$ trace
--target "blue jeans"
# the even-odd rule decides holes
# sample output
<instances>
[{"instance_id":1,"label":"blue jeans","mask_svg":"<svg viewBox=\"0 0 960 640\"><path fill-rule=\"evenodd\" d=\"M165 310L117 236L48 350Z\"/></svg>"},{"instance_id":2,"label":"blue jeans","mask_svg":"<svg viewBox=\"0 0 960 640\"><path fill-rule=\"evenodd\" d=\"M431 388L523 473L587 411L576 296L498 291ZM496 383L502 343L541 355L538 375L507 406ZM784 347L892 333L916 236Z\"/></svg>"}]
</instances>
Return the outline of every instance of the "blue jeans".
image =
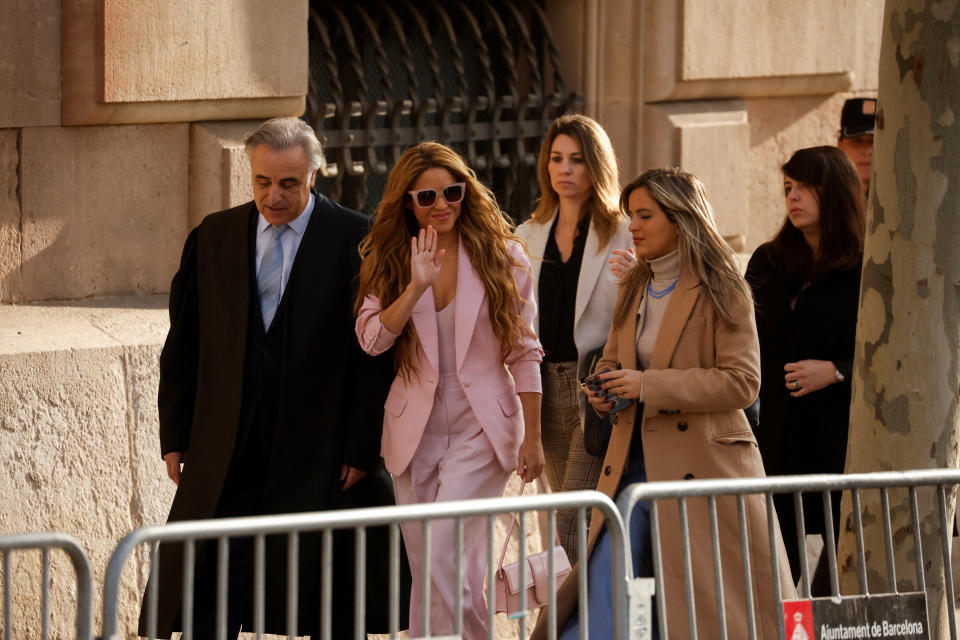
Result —
<instances>
[{"instance_id":1,"label":"blue jeans","mask_svg":"<svg viewBox=\"0 0 960 640\"><path fill-rule=\"evenodd\" d=\"M588 561L588 637L592 639L608 639L613 637L611 541L605 526L600 533ZM654 577L650 536L649 505L645 500L635 504L631 518L629 535L634 577ZM617 489L617 497L627 485L647 481L641 451L631 451L629 463ZM579 608L577 609L560 634L560 640L577 640L580 636ZM653 639L658 638L654 607Z\"/></svg>"}]
</instances>

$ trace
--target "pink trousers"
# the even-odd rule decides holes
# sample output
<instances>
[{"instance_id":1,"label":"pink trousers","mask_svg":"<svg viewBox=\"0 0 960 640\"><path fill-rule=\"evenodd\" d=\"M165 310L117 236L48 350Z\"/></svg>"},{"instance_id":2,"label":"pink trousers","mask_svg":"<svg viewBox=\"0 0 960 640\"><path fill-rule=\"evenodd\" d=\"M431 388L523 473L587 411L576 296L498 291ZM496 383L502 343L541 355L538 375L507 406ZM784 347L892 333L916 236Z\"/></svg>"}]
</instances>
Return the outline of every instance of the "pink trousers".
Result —
<instances>
[{"instance_id":1,"label":"pink trousers","mask_svg":"<svg viewBox=\"0 0 960 640\"><path fill-rule=\"evenodd\" d=\"M460 386L455 374L443 374L437 390L433 407L420 443L407 470L394 479L397 504L432 502L501 496L512 471L504 470ZM434 521L431 525L430 570L430 635L453 635L456 621L455 522L451 519ZM463 520L463 622L462 637L468 640L485 640L487 611L483 591L487 552L486 518L472 518ZM423 637L425 633L421 619L421 588L423 577L423 525L417 521L400 525L413 579L410 607L410 637Z\"/></svg>"}]
</instances>

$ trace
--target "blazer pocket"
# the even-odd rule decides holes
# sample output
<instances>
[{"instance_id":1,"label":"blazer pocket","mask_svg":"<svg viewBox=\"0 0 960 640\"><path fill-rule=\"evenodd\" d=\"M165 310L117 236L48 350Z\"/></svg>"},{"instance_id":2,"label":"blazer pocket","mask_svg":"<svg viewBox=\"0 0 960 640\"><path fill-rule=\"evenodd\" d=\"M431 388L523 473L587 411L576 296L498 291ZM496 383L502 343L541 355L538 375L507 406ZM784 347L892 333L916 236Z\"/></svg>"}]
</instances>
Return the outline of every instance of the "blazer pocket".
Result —
<instances>
[{"instance_id":1,"label":"blazer pocket","mask_svg":"<svg viewBox=\"0 0 960 640\"><path fill-rule=\"evenodd\" d=\"M407 401L403 395L396 393L390 393L388 396L384 406L385 411L394 417L400 417L404 411Z\"/></svg>"},{"instance_id":2,"label":"blazer pocket","mask_svg":"<svg viewBox=\"0 0 960 640\"><path fill-rule=\"evenodd\" d=\"M741 443L750 443L754 445L757 444L755 436L752 431L747 430L745 431L720 434L711 437L711 442L727 445Z\"/></svg>"},{"instance_id":3,"label":"blazer pocket","mask_svg":"<svg viewBox=\"0 0 960 640\"><path fill-rule=\"evenodd\" d=\"M706 324L706 317L702 316L697 317L691 317L684 326L684 330L688 330L693 329L704 327Z\"/></svg>"},{"instance_id":4,"label":"blazer pocket","mask_svg":"<svg viewBox=\"0 0 960 640\"><path fill-rule=\"evenodd\" d=\"M505 416L514 416L521 408L521 403L519 397L516 392L511 391L498 397L498 402Z\"/></svg>"}]
</instances>

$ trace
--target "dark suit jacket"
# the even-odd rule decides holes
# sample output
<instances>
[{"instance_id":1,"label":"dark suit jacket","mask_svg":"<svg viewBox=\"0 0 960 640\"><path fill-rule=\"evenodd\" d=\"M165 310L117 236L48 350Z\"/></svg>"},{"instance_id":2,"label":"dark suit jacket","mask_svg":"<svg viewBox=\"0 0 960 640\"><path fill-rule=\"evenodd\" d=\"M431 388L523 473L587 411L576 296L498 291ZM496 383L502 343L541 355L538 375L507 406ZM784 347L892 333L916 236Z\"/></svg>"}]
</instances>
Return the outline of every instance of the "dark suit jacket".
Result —
<instances>
[{"instance_id":1,"label":"dark suit jacket","mask_svg":"<svg viewBox=\"0 0 960 640\"><path fill-rule=\"evenodd\" d=\"M788 280L769 243L758 248L749 261L746 277L753 290L761 358L760 418L757 439L768 475L804 473L843 473L846 452L851 392L850 378L852 370L859 299L860 269L829 271L800 291L801 284ZM802 397L792 398L784 384L784 364L805 359L833 361L846 380ZM790 298L800 293L794 309L790 309Z\"/></svg>"},{"instance_id":2,"label":"dark suit jacket","mask_svg":"<svg viewBox=\"0 0 960 640\"><path fill-rule=\"evenodd\" d=\"M228 479L257 474L262 497L254 513L304 512L347 506L338 479L342 463L371 472L382 468L379 456L383 405L392 375L389 359L374 359L361 352L354 334L352 308L359 260L357 246L367 226L367 218L317 194L315 208L296 255L274 323L265 335L260 321L254 267L256 206L251 203L207 216L189 235L170 293L170 330L160 358L159 412L161 452L180 451L186 453L182 476L169 516L170 521L214 518ZM178 545L160 553L159 635L166 638L176 628L181 599L182 561ZM301 627L315 624L320 550L306 540L301 543ZM282 550L268 547L266 632L285 633L283 570L271 571L275 556L282 567ZM257 425L267 434L269 455L261 459L242 455L239 446ZM251 468L237 469L239 459ZM374 489L364 495L383 495Z\"/></svg>"}]
</instances>

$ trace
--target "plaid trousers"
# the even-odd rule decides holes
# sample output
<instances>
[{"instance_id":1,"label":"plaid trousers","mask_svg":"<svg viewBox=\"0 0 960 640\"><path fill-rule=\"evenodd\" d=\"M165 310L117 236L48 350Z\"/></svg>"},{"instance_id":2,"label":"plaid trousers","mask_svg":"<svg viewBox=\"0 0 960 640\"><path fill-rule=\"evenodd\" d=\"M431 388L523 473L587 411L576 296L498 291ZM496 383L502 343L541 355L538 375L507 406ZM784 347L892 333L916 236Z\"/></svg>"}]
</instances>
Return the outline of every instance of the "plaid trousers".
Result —
<instances>
[{"instance_id":1,"label":"plaid trousers","mask_svg":"<svg viewBox=\"0 0 960 640\"><path fill-rule=\"evenodd\" d=\"M542 443L545 457L547 477L552 491L572 491L596 488L604 459L589 454L584 447L578 399L580 391L577 375L577 361L567 362L544 362L541 366L543 393L542 398L541 425ZM556 523L560 541L572 564L577 560L577 515L575 509L562 509L557 512Z\"/></svg>"}]
</instances>

